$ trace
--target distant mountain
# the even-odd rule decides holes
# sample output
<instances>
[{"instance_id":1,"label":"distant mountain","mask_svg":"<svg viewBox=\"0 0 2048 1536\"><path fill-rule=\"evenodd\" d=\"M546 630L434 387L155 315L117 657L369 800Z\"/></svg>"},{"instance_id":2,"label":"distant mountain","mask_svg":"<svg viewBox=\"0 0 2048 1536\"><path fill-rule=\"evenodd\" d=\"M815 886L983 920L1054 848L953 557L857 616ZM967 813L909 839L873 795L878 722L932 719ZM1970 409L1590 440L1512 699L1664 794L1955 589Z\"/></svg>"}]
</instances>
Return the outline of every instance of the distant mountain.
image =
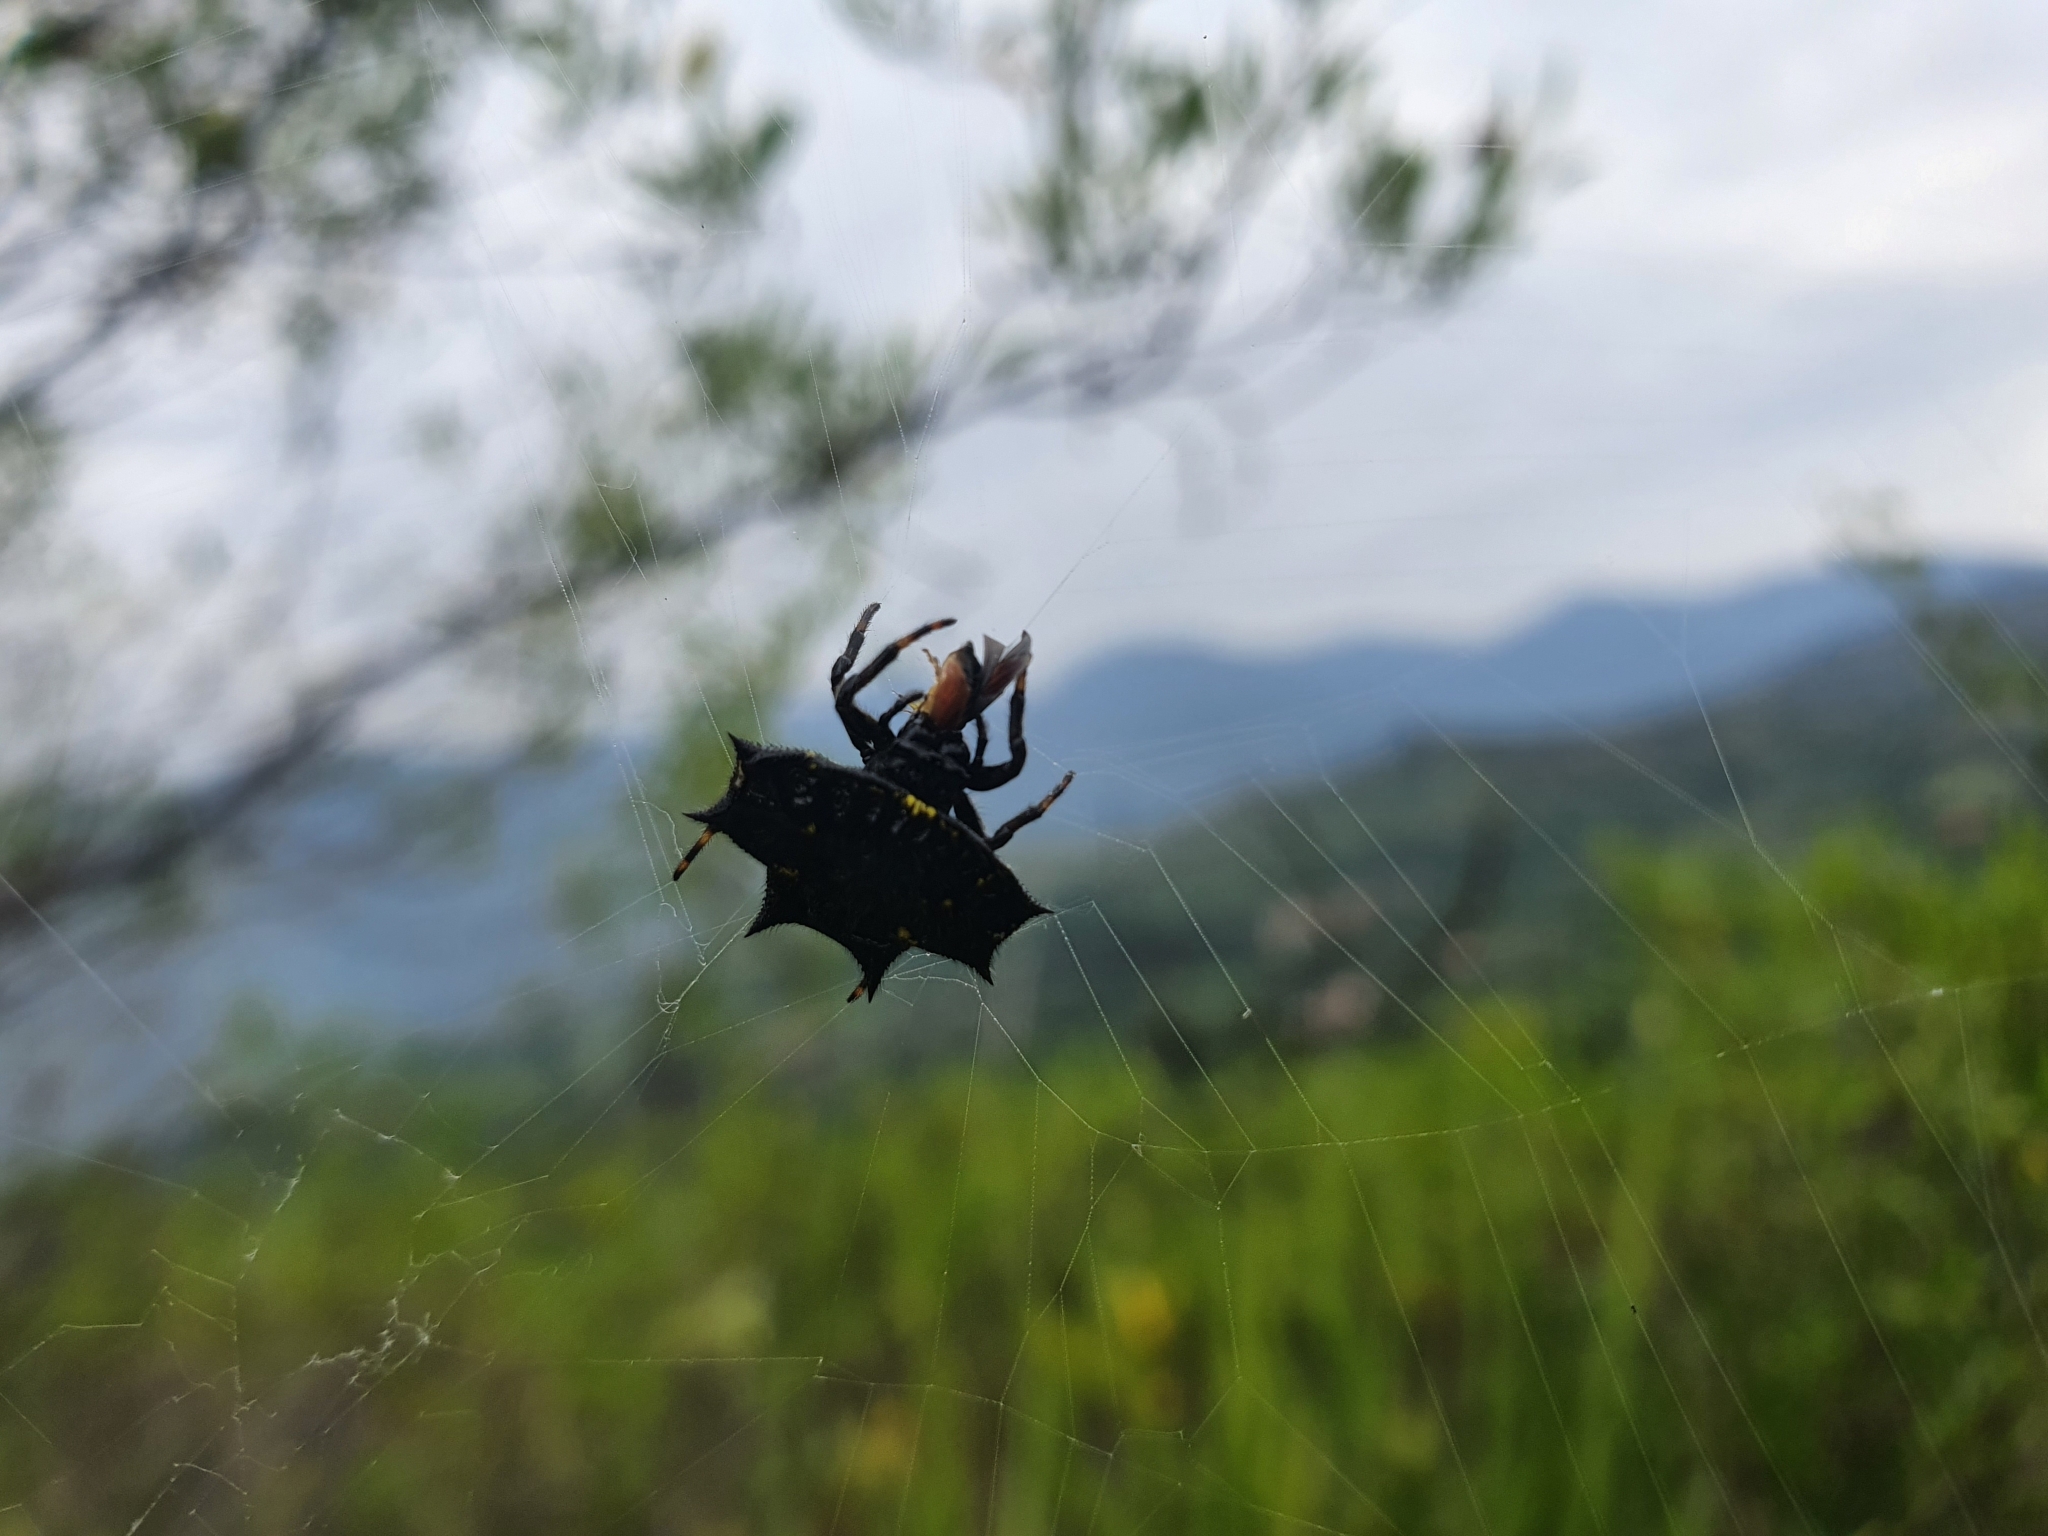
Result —
<instances>
[{"instance_id":1,"label":"distant mountain","mask_svg":"<svg viewBox=\"0 0 2048 1536\"><path fill-rule=\"evenodd\" d=\"M1358 761L1414 737L1445 733L1553 732L1577 723L1606 725L1753 688L1824 650L1881 633L1897 624L1891 603L1862 576L1844 571L1777 581L1724 596L1682 601L1584 600L1501 642L1465 647L1396 641L1353 641L1303 654L1252 659L1180 644L1112 651L1032 698L1028 735L1037 770L992 800L999 818L1049 789L1055 766L1079 775L1046 828L1136 829L1161 824L1250 777L1288 776ZM1951 599L2007 597L2032 590L2048 597L2048 572L2034 567L1957 563L1940 569L1937 588ZM810 706L792 715L786 735L797 743L843 754L845 737L827 709Z\"/></svg>"},{"instance_id":2,"label":"distant mountain","mask_svg":"<svg viewBox=\"0 0 2048 1536\"><path fill-rule=\"evenodd\" d=\"M0 1131L25 1125L58 1139L131 1112L160 1090L166 1065L202 1054L232 1009L252 1021L271 1002L295 1025L343 1015L401 1032L576 1016L588 1005L644 989L657 958L680 966L696 942L643 882L628 890L618 875L626 775L610 747L555 764L518 764L463 774L374 759L336 763L249 829L240 850L201 871L198 922L159 941L75 933L92 975L48 946L0 953ZM1693 602L1584 601L1499 644L1464 648L1385 642L1352 643L1294 657L1248 661L1178 646L1113 652L1032 698L1032 768L991 805L995 817L1048 789L1062 766L1082 774L1054 817L1016 845L1018 858L1053 878L1086 850L1071 834L1110 827L1158 836L1192 811L1222 806L1250 780L1280 786L1330 770L1344 782L1421 759L1391 755L1405 743L1425 748L1437 734L1576 743L1585 728L1617 729L1664 717L1687 743L1683 774L1715 773L1693 695L1753 722L1757 740L1799 743L1804 721L1827 718L1841 743L1927 727L1895 716L1897 699L1929 711L1922 667L1894 630L1891 608L1857 578L1826 574ZM2023 612L2048 611L2048 570L1979 566L1945 570L1942 587ZM1615 785L1579 744L1546 815L1599 819L1644 791L1634 778ZM1373 779L1377 811L1419 825L1462 825L1467 798L1445 811L1430 775ZM785 737L849 755L835 720L816 710L798 716ZM1772 771L1789 790L1828 782L1793 752Z\"/></svg>"}]
</instances>

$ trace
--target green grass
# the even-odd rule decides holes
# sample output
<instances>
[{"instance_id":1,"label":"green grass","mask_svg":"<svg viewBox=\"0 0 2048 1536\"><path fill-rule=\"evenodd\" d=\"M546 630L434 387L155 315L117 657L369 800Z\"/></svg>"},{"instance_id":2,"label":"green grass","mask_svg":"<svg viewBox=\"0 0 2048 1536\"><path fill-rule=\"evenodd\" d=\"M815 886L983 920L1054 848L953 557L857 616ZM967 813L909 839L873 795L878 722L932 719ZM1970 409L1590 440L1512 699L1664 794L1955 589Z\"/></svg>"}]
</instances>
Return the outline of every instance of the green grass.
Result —
<instances>
[{"instance_id":1,"label":"green grass","mask_svg":"<svg viewBox=\"0 0 2048 1536\"><path fill-rule=\"evenodd\" d=\"M2048 1520L2048 833L2016 824L1971 862L1933 860L1868 834L1827 839L1784 881L1744 853L1687 847L1611 858L1607 882L1634 929L1623 1039L1591 1052L1555 996L1498 997L1476 982L1435 998L1426 1033L1378 1048L1238 1050L1202 1070L1164 1070L1121 1014L1017 1050L985 1015L970 1058L891 1079L805 1074L811 1056L871 1017L796 1006L736 1031L717 1000L691 1000L629 1069L581 1078L491 1056L365 1060L343 1048L235 1098L179 1148L57 1162L15 1183L0 1205L0 1531L1157 1532L2023 1532Z\"/></svg>"}]
</instances>

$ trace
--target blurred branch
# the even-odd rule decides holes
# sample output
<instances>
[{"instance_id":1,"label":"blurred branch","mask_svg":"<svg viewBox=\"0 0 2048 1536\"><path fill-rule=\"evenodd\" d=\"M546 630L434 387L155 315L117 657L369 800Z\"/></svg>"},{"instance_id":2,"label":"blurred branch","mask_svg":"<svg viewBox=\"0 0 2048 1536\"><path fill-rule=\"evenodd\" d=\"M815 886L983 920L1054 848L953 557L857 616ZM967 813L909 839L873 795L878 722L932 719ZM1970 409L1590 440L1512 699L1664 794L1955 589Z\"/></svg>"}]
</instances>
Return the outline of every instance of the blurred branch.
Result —
<instances>
[{"instance_id":1,"label":"blurred branch","mask_svg":"<svg viewBox=\"0 0 2048 1536\"><path fill-rule=\"evenodd\" d=\"M952 384L936 392L935 411L955 424L1020 411L1106 413L1186 387L1204 395L1239 387L1242 360L1300 344L1334 320L1448 302L1511 246L1527 199L1531 146L1549 102L1495 102L1479 115L1463 146L1433 147L1396 127L1378 108L1364 51L1337 27L1341 6L1273 5L1278 41L1176 47L1137 35L1137 0L1051 0L1031 22L943 23L926 0L841 0L848 17L873 45L911 61L992 82L1020 106L1037 146L1033 167L995 202L995 221L1013 256L1006 284L975 322ZM1245 236L1285 184L1318 205L1297 279L1246 315L1225 320L1222 299ZM1324 371L1323 388L1359 365L1367 349L1352 340L1342 367Z\"/></svg>"},{"instance_id":2,"label":"blurred branch","mask_svg":"<svg viewBox=\"0 0 2048 1536\"><path fill-rule=\"evenodd\" d=\"M11 51L0 115L6 130L11 211L0 227L0 297L35 293L49 272L76 283L82 255L95 258L69 335L39 357L20 360L0 384L0 416L37 410L49 392L162 300L201 297L278 240L357 247L389 233L428 202L432 189L419 142L428 114L427 61L409 27L417 7L388 0L332 5L246 0L242 4L141 7L40 5ZM371 194L348 204L322 192L323 170L351 154L381 161ZM448 7L456 26L488 25L490 6Z\"/></svg>"},{"instance_id":3,"label":"blurred branch","mask_svg":"<svg viewBox=\"0 0 2048 1536\"><path fill-rule=\"evenodd\" d=\"M230 774L189 792L149 795L82 796L48 779L0 797L0 865L19 895L0 901L0 933L30 920L32 906L148 884L169 876L188 855L221 839L263 807L290 778L343 740L361 707L382 692L525 620L559 610L565 588L589 596L636 574L635 554L696 558L701 551L671 536L621 558L612 550L598 550L562 571L502 572L490 585L448 606L421 630L297 691L279 729L252 749ZM725 535L775 509L759 493L734 498L714 521Z\"/></svg>"},{"instance_id":4,"label":"blurred branch","mask_svg":"<svg viewBox=\"0 0 2048 1536\"><path fill-rule=\"evenodd\" d=\"M633 452L617 411L589 412L582 483L545 515L566 568L508 564L483 575L396 641L296 690L273 731L215 783L120 816L104 797L55 809L46 783L18 795L13 825L42 828L9 877L37 904L147 882L222 835L344 735L364 703L431 666L561 605L565 585L579 604L703 555L742 527L844 505L939 433L1020 411L1101 414L1180 392L1212 400L1239 390L1242 358L1303 343L1357 311L1436 307L1458 294L1513 240L1525 195L1532 113L1494 104L1463 147L1449 154L1395 128L1378 108L1362 48L1339 35L1332 6L1279 4L1272 41L1236 39L1202 50L1139 34L1134 0L1050 0L1029 20L967 26L916 0L843 0L849 18L875 47L995 85L1019 107L1033 135L1031 165L993 200L990 217L1008 264L961 340L941 354L908 338L851 339L783 301L681 329L671 358L673 408ZM0 379L0 403L31 442L57 385L152 313L205 297L267 247L322 254L313 271L405 231L439 188L427 144L437 95L475 49L494 48L551 84L568 133L602 114L652 104L684 130L623 168L672 243L650 265L663 270L700 246L706 219L744 227L794 139L796 114L776 104L749 115L728 109L717 43L699 36L672 67L648 37L606 38L602 16L575 0L516 18L504 3L416 5L413 0L192 0L151 14L45 6L19 42L0 110L14 187L32 191L39 216L0 215L0 295L32 293L122 208L143 234L107 254L71 333ZM1243 316L1223 315L1242 240L1284 186L1311 189L1299 280ZM39 161L34 120L82 98L98 124L62 186ZM641 461L666 448L703 474L682 491ZM322 168L344 152L367 175L348 202ZM1351 342L1330 381L1363 357Z\"/></svg>"}]
</instances>

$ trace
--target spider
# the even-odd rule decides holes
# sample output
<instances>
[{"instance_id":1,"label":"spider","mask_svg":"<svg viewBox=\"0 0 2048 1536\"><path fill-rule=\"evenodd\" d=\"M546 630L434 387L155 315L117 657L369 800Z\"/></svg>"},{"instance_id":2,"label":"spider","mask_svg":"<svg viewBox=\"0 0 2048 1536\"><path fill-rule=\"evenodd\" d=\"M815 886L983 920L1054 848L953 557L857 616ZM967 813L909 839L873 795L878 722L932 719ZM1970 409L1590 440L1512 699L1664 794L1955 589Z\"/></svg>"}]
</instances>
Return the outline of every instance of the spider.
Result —
<instances>
[{"instance_id":1,"label":"spider","mask_svg":"<svg viewBox=\"0 0 2048 1536\"><path fill-rule=\"evenodd\" d=\"M734 771L724 796L706 811L687 813L706 829L677 864L676 879L721 831L768 869L764 902L748 934L788 922L810 927L846 947L863 972L848 1001L874 996L889 965L911 946L967 964L986 980L994 952L1018 927L1044 912L994 854L1022 828L1042 817L1073 781L1071 771L1042 799L987 834L968 794L998 788L1021 774L1028 755L1024 739L1025 679L1031 655L1028 632L1011 648L985 636L981 657L969 643L935 664L931 687L902 693L878 718L860 709L855 697L906 649L954 620L933 620L881 649L857 674L853 670L879 603L866 608L830 672L835 710L863 761L856 770L803 751L764 747L734 736ZM1009 689L1008 762L987 765L988 730L982 715ZM978 738L971 754L964 737L970 722ZM911 716L899 731L890 722L907 708Z\"/></svg>"},{"instance_id":2,"label":"spider","mask_svg":"<svg viewBox=\"0 0 2048 1536\"><path fill-rule=\"evenodd\" d=\"M867 771L900 786L959 819L994 850L1002 848L1020 829L1042 817L1073 780L1070 771L1052 792L987 835L967 793L992 791L1014 780L1026 766L1027 750L1023 732L1026 678L1032 650L1028 631L1010 649L985 635L981 659L967 643L936 665L933 687L902 693L879 718L868 716L854 701L857 695L912 644L956 621L934 620L883 648L859 673L849 677L879 603L868 606L830 672L836 710ZM1011 691L1008 725L1009 762L993 767L985 765L988 732L984 714L1008 686ZM912 719L898 733L888 724L898 712L913 705ZM972 758L967 753L963 728L971 721L978 736Z\"/></svg>"}]
</instances>

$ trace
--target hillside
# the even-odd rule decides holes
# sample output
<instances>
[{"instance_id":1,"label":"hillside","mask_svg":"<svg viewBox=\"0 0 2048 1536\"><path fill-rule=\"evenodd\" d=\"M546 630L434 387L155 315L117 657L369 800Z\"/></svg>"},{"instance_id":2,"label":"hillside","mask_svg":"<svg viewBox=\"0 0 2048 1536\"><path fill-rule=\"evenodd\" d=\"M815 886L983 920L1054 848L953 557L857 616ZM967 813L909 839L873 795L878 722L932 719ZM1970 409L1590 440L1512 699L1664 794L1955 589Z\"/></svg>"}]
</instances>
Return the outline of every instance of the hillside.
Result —
<instances>
[{"instance_id":1,"label":"hillside","mask_svg":"<svg viewBox=\"0 0 2048 1536\"><path fill-rule=\"evenodd\" d=\"M1156 993L1198 1052L1230 1050L1253 1039L1231 1025L1250 1003L1262 1026L1286 1036L1324 1040L1407 1033L1446 981L1466 990L1533 988L1577 1003L1588 1036L1615 1029L1617 1000L1603 978L1638 941L1606 905L1630 846L1689 841L1754 851L1759 864L1796 860L1818 832L1864 821L1895 829L1911 845L1975 849L2009 812L2045 803L2021 751L1944 689L1904 637L1891 633L1840 647L1739 698L1607 731L1417 740L1390 758L1328 776L1274 777L1155 837L1148 850L1106 843L1094 855L1041 867L1094 992L1045 945L1042 1019L1090 1017L1099 998L1112 1016L1146 1020L1169 1058L1187 1054L1146 992ZM1990 609L2037 653L2048 637L2048 607L2017 597Z\"/></svg>"},{"instance_id":2,"label":"hillside","mask_svg":"<svg viewBox=\"0 0 2048 1536\"><path fill-rule=\"evenodd\" d=\"M1350 765L1437 729L1458 733L1550 734L1575 722L1608 726L1752 690L1823 654L1887 633L1897 622L1893 606L1865 577L1836 569L1687 599L1581 598L1498 640L1466 645L1370 638L1276 656L1237 655L1191 644L1121 648L1033 690L1030 735L1035 756L1079 774L1056 819L1059 828L1124 831L1167 825L1195 803L1254 779L1297 777L1307 764ZM2048 573L2027 567L1955 562L1934 570L1935 589L1954 602L1991 599L2009 603L2048 596ZM843 752L844 736L826 708L806 691L789 721L788 734L828 752ZM993 800L1020 807L1042 791L1021 784Z\"/></svg>"}]
</instances>

